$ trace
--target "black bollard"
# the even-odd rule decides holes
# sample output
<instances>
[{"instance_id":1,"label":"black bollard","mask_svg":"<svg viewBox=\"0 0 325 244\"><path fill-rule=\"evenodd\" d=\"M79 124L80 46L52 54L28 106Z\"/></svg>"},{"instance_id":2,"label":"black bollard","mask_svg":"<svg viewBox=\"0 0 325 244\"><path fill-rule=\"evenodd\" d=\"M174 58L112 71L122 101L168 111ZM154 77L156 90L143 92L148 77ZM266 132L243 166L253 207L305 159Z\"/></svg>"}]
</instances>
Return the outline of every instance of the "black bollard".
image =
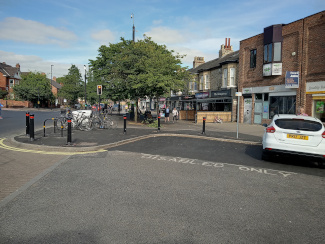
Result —
<instances>
[{"instance_id":1,"label":"black bollard","mask_svg":"<svg viewBox=\"0 0 325 244\"><path fill-rule=\"evenodd\" d=\"M57 122L58 121L54 118L51 119L54 120L54 133L56 133Z\"/></svg>"},{"instance_id":2,"label":"black bollard","mask_svg":"<svg viewBox=\"0 0 325 244\"><path fill-rule=\"evenodd\" d=\"M29 120L30 120L29 116L30 116L29 112L26 112L26 135L29 136L29 131L30 129L29 126L30 128L29 124Z\"/></svg>"},{"instance_id":3,"label":"black bollard","mask_svg":"<svg viewBox=\"0 0 325 244\"><path fill-rule=\"evenodd\" d=\"M160 130L160 116L158 116L158 133Z\"/></svg>"},{"instance_id":4,"label":"black bollard","mask_svg":"<svg viewBox=\"0 0 325 244\"><path fill-rule=\"evenodd\" d=\"M68 121L68 125L67 138L67 144L70 145L71 145L72 138L71 133L72 135L71 126L71 118L68 118L67 121Z\"/></svg>"},{"instance_id":5,"label":"black bollard","mask_svg":"<svg viewBox=\"0 0 325 244\"><path fill-rule=\"evenodd\" d=\"M205 127L206 117L203 117L203 127L202 134L205 134Z\"/></svg>"},{"instance_id":6,"label":"black bollard","mask_svg":"<svg viewBox=\"0 0 325 244\"><path fill-rule=\"evenodd\" d=\"M29 119L30 117L29 125L29 129L30 141L34 141L34 114L30 114Z\"/></svg>"},{"instance_id":7,"label":"black bollard","mask_svg":"<svg viewBox=\"0 0 325 244\"><path fill-rule=\"evenodd\" d=\"M122 117L124 118L124 134L126 134L126 124L127 116Z\"/></svg>"}]
</instances>

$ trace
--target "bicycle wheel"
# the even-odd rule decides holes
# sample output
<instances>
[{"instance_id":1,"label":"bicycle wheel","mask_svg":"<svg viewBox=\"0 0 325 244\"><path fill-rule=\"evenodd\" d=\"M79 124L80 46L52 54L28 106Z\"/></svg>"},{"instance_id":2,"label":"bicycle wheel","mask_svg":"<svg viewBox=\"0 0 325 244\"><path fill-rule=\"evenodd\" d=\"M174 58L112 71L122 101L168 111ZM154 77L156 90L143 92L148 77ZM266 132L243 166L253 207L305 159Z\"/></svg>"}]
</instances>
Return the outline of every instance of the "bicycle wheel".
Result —
<instances>
[{"instance_id":1,"label":"bicycle wheel","mask_svg":"<svg viewBox=\"0 0 325 244\"><path fill-rule=\"evenodd\" d=\"M79 129L83 131L88 131L92 129L93 128L92 124L92 120L88 117L84 117L84 115L80 120L78 126Z\"/></svg>"},{"instance_id":2,"label":"bicycle wheel","mask_svg":"<svg viewBox=\"0 0 325 244\"><path fill-rule=\"evenodd\" d=\"M108 127L108 128L113 129L117 128L118 124L116 120L111 118L110 117L107 123Z\"/></svg>"}]
</instances>

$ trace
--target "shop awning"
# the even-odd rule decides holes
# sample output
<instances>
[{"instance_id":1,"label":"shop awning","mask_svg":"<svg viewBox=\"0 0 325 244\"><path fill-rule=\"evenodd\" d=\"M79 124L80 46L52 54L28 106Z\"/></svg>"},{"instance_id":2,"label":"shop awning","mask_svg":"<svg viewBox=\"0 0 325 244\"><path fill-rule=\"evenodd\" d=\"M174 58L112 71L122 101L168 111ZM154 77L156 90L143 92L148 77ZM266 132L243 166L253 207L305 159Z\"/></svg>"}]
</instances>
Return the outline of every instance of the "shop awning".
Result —
<instances>
[{"instance_id":1,"label":"shop awning","mask_svg":"<svg viewBox=\"0 0 325 244\"><path fill-rule=\"evenodd\" d=\"M199 103L232 103L232 98L230 97L225 97L223 98L214 98L200 99L195 100Z\"/></svg>"}]
</instances>

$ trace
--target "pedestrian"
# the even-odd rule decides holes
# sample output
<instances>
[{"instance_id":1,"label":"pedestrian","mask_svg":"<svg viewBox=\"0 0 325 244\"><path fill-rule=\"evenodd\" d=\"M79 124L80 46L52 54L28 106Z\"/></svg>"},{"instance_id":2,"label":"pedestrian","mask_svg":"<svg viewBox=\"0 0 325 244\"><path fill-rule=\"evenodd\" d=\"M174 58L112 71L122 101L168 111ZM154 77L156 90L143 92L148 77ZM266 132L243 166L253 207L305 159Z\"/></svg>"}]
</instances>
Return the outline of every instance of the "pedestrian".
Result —
<instances>
[{"instance_id":1,"label":"pedestrian","mask_svg":"<svg viewBox=\"0 0 325 244\"><path fill-rule=\"evenodd\" d=\"M168 121L169 123L169 106L167 106L165 112L165 122L167 122Z\"/></svg>"},{"instance_id":2,"label":"pedestrian","mask_svg":"<svg viewBox=\"0 0 325 244\"><path fill-rule=\"evenodd\" d=\"M1 117L1 113L3 105L0 103L0 119L4 119Z\"/></svg>"},{"instance_id":3,"label":"pedestrian","mask_svg":"<svg viewBox=\"0 0 325 244\"><path fill-rule=\"evenodd\" d=\"M308 116L308 114L306 114L304 108L303 107L299 107L298 110L298 115L304 116Z\"/></svg>"},{"instance_id":4,"label":"pedestrian","mask_svg":"<svg viewBox=\"0 0 325 244\"><path fill-rule=\"evenodd\" d=\"M175 120L177 120L178 115L178 111L177 111L176 107L174 107L172 112L173 116L173 124Z\"/></svg>"}]
</instances>

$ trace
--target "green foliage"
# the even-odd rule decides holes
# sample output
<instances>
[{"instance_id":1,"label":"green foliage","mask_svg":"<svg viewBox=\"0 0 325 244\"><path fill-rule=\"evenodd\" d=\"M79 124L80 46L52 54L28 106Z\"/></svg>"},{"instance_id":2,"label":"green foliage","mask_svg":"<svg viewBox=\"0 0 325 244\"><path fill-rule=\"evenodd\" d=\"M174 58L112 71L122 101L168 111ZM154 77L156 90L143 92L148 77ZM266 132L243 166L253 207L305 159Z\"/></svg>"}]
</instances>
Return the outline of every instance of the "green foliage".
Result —
<instances>
[{"instance_id":1,"label":"green foliage","mask_svg":"<svg viewBox=\"0 0 325 244\"><path fill-rule=\"evenodd\" d=\"M79 97L84 97L84 92L83 88L84 86L84 82L82 81L82 77L78 68L74 65L72 65L69 70L68 75L66 75L57 79L57 82L63 84L62 88L59 91L59 96L64 98L68 100L70 105L76 103Z\"/></svg>"},{"instance_id":2,"label":"green foliage","mask_svg":"<svg viewBox=\"0 0 325 244\"><path fill-rule=\"evenodd\" d=\"M184 89L185 84L184 80L188 78L189 74L185 69L181 67L180 55L174 55L174 51L169 51L165 45L159 45L151 40L151 38L144 36L144 40L140 40L134 43L131 41L121 38L121 42L107 46L102 46L98 49L99 54L96 60L90 60L90 66L95 80L105 82L104 89L106 92L106 96L115 101L119 100L123 100L127 98L136 100L138 98L147 96L150 97L159 97L169 93L172 90L176 91Z\"/></svg>"},{"instance_id":3,"label":"green foliage","mask_svg":"<svg viewBox=\"0 0 325 244\"><path fill-rule=\"evenodd\" d=\"M49 78L48 80L45 75L38 72L29 72L28 74L24 75L22 75L22 78L19 85L15 85L13 89L15 95L17 99L26 100L35 103L39 100L42 103L44 103L51 99L52 99L53 95L51 91L51 87Z\"/></svg>"},{"instance_id":4,"label":"green foliage","mask_svg":"<svg viewBox=\"0 0 325 244\"><path fill-rule=\"evenodd\" d=\"M158 128L158 120L154 120L153 118L148 118L144 120L141 122L149 127L154 128Z\"/></svg>"},{"instance_id":5,"label":"green foliage","mask_svg":"<svg viewBox=\"0 0 325 244\"><path fill-rule=\"evenodd\" d=\"M0 99L3 99L8 95L8 91L4 90L0 90Z\"/></svg>"}]
</instances>

